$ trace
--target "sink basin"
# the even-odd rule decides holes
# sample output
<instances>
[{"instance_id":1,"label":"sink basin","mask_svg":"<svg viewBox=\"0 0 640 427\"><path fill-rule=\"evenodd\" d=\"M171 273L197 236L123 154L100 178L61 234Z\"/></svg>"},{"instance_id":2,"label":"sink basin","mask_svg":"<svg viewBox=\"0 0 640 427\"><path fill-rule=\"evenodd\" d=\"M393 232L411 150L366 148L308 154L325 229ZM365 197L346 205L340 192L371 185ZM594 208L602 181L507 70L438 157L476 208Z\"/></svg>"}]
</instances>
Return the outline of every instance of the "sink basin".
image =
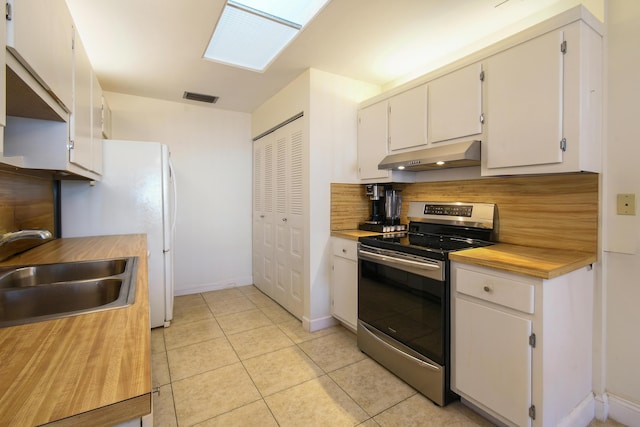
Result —
<instances>
[{"instance_id":1,"label":"sink basin","mask_svg":"<svg viewBox=\"0 0 640 427\"><path fill-rule=\"evenodd\" d=\"M19 267L10 267L4 271L0 270L0 289L20 287L36 286L61 282L65 282L96 279L119 275L124 272L127 264L127 259L110 259L108 260L90 261L39 265Z\"/></svg>"},{"instance_id":2,"label":"sink basin","mask_svg":"<svg viewBox=\"0 0 640 427\"><path fill-rule=\"evenodd\" d=\"M0 268L0 327L4 327L47 320L132 305L135 297L137 262L136 257L102 260L36 265Z\"/></svg>"}]
</instances>

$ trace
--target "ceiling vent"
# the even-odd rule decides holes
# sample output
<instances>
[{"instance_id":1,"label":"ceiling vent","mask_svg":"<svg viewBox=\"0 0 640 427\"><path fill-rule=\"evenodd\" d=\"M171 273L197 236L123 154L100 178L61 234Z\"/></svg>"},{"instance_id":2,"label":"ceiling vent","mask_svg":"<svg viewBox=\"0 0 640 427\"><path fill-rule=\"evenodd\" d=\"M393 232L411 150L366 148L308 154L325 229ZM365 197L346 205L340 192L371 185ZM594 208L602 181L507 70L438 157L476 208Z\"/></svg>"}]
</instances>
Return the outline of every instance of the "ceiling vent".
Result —
<instances>
[{"instance_id":1,"label":"ceiling vent","mask_svg":"<svg viewBox=\"0 0 640 427\"><path fill-rule=\"evenodd\" d=\"M214 96L186 91L185 91L183 95L184 100L185 99L202 102L208 103L212 103L212 104L217 102L219 98L218 96Z\"/></svg>"}]
</instances>

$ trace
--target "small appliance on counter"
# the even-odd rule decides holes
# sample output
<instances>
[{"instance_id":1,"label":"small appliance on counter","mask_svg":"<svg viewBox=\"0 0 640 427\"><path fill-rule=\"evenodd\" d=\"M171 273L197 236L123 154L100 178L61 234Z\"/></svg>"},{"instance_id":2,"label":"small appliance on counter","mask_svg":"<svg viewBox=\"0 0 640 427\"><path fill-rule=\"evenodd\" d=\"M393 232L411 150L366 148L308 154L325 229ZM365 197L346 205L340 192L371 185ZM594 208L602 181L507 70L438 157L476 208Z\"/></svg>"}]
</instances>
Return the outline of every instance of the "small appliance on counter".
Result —
<instances>
[{"instance_id":1,"label":"small appliance on counter","mask_svg":"<svg viewBox=\"0 0 640 427\"><path fill-rule=\"evenodd\" d=\"M371 201L371 214L370 219L359 225L359 229L362 230L377 232L402 232L407 230L406 224L400 224L400 217L402 201L400 190L394 190L390 185L376 184L370 184L365 186L365 195L369 197Z\"/></svg>"}]
</instances>

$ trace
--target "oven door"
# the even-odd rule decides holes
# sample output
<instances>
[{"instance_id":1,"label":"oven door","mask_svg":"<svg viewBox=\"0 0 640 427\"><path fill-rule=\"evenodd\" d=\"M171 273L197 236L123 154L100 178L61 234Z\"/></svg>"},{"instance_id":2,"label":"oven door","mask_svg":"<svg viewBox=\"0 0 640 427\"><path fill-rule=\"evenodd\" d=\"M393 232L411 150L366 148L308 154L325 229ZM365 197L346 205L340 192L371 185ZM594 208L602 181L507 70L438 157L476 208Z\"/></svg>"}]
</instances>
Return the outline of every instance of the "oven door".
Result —
<instances>
[{"instance_id":1,"label":"oven door","mask_svg":"<svg viewBox=\"0 0 640 427\"><path fill-rule=\"evenodd\" d=\"M393 251L361 245L358 252L358 319L366 324L441 366L445 366L448 328L446 320L448 316L444 262Z\"/></svg>"}]
</instances>

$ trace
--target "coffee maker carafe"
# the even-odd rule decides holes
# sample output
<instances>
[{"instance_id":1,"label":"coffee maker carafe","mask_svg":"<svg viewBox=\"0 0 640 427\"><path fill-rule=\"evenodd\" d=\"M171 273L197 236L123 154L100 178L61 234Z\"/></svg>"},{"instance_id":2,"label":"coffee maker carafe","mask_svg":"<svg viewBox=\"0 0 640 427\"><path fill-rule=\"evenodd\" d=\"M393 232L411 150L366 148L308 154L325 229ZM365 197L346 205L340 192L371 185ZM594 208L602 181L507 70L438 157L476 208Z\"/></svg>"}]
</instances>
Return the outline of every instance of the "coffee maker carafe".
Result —
<instances>
[{"instance_id":1,"label":"coffee maker carafe","mask_svg":"<svg viewBox=\"0 0 640 427\"><path fill-rule=\"evenodd\" d=\"M402 203L402 198L400 194L400 190L388 189L385 192L385 225L396 225L400 224L401 207Z\"/></svg>"}]
</instances>

